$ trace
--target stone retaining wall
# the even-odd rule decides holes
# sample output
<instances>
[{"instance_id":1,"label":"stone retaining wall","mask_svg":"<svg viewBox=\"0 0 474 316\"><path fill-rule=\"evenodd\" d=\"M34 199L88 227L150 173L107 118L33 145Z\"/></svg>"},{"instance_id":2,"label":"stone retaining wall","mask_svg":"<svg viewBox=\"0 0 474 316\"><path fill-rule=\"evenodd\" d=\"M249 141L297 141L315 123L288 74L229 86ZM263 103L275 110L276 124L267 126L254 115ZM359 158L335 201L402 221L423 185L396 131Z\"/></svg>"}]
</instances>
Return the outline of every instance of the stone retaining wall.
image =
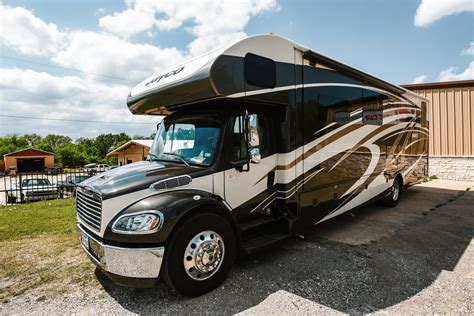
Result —
<instances>
[{"instance_id":1,"label":"stone retaining wall","mask_svg":"<svg viewBox=\"0 0 474 316\"><path fill-rule=\"evenodd\" d=\"M474 181L474 157L429 157L429 176L436 176L440 179L456 180L461 181Z\"/></svg>"}]
</instances>

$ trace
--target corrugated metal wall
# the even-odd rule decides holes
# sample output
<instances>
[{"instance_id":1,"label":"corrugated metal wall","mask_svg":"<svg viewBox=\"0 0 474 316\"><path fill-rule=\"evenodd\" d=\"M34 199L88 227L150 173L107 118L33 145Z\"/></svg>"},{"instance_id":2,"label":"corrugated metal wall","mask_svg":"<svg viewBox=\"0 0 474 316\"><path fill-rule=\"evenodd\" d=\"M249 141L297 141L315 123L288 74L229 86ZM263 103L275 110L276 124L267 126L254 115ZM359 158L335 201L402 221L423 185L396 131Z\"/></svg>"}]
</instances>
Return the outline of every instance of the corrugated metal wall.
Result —
<instances>
[{"instance_id":1,"label":"corrugated metal wall","mask_svg":"<svg viewBox=\"0 0 474 316\"><path fill-rule=\"evenodd\" d=\"M429 99L430 103L428 114L430 123L429 152L430 156L435 157L474 157L474 80L472 85L458 87L454 86L438 87L425 87L419 90L413 85L405 87Z\"/></svg>"}]
</instances>

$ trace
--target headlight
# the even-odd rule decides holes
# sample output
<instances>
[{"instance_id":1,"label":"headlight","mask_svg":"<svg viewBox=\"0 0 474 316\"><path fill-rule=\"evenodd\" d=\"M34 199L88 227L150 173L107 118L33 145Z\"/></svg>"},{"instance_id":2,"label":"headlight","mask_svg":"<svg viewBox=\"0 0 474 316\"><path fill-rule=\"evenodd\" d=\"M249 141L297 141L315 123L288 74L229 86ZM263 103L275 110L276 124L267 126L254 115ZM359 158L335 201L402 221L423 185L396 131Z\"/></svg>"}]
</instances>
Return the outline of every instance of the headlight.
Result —
<instances>
[{"instance_id":1,"label":"headlight","mask_svg":"<svg viewBox=\"0 0 474 316\"><path fill-rule=\"evenodd\" d=\"M147 210L139 212L130 214L126 214L121 216L116 220L112 226L112 230L114 233L127 234L146 234L153 233L159 230L163 223L164 218L162 212L153 210Z\"/></svg>"}]
</instances>

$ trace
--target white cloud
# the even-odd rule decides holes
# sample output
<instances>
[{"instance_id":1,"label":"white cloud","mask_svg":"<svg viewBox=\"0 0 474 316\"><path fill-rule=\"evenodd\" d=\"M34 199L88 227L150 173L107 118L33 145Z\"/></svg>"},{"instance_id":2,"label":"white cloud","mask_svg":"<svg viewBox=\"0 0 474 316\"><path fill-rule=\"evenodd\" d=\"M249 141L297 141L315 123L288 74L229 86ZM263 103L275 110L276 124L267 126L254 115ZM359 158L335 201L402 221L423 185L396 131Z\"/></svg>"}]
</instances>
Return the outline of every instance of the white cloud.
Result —
<instances>
[{"instance_id":1,"label":"white cloud","mask_svg":"<svg viewBox=\"0 0 474 316\"><path fill-rule=\"evenodd\" d=\"M71 68L75 68L87 73L106 74L109 76L127 79L127 80L140 81L164 68L180 62L184 59L182 55L176 48L161 48L147 44L134 44L111 35L100 34L93 32L72 32L69 36L70 40L69 45L64 49L58 52L52 60L62 66ZM91 76L97 79L97 76Z\"/></svg>"},{"instance_id":2,"label":"white cloud","mask_svg":"<svg viewBox=\"0 0 474 316\"><path fill-rule=\"evenodd\" d=\"M414 21L414 25L420 27L427 26L443 17L456 14L463 12L470 11L474 11L474 2L471 0L422 0L418 8L417 7L416 15Z\"/></svg>"},{"instance_id":3,"label":"white cloud","mask_svg":"<svg viewBox=\"0 0 474 316\"><path fill-rule=\"evenodd\" d=\"M412 83L415 84L424 83L428 77L428 75L422 75L418 76L414 79Z\"/></svg>"},{"instance_id":4,"label":"white cloud","mask_svg":"<svg viewBox=\"0 0 474 316\"><path fill-rule=\"evenodd\" d=\"M22 133L30 133L34 132L42 134L55 133L69 135L76 138L81 137L91 137L99 133L120 132L126 130L131 134L149 135L155 130L155 124L161 119L157 117L133 116L125 105L125 100L129 90L128 86L102 84L74 76L53 76L47 73L15 68L11 69L1 68L0 87L2 93L0 99L0 112L4 115L18 115L34 117L44 117L57 119L92 120L111 122L126 122L149 123L154 124L132 125L86 123L28 120L11 118L7 120L3 119L0 129L0 134L8 134L13 132Z\"/></svg>"},{"instance_id":5,"label":"white cloud","mask_svg":"<svg viewBox=\"0 0 474 316\"><path fill-rule=\"evenodd\" d=\"M154 10L145 9L128 9L122 12L102 17L99 21L99 25L105 29L120 36L127 37L147 30L153 27L155 21L154 14Z\"/></svg>"},{"instance_id":6,"label":"white cloud","mask_svg":"<svg viewBox=\"0 0 474 316\"><path fill-rule=\"evenodd\" d=\"M474 54L474 42L470 42L470 46L468 48L464 49L461 51L461 55L469 55L473 56Z\"/></svg>"},{"instance_id":7,"label":"white cloud","mask_svg":"<svg viewBox=\"0 0 474 316\"><path fill-rule=\"evenodd\" d=\"M24 54L37 55L48 55L54 53L64 44L65 34L59 31L57 26L52 23L46 23L42 20L34 16L32 12L22 7L12 7L0 5L0 12L2 28L0 32L0 39L4 44L17 50Z\"/></svg>"},{"instance_id":8,"label":"white cloud","mask_svg":"<svg viewBox=\"0 0 474 316\"><path fill-rule=\"evenodd\" d=\"M474 62L473 60L465 70L461 72L457 72L458 68L456 67L451 67L447 69L440 72L439 76L439 80L442 81L449 81L466 80L470 80L474 79Z\"/></svg>"},{"instance_id":9,"label":"white cloud","mask_svg":"<svg viewBox=\"0 0 474 316\"><path fill-rule=\"evenodd\" d=\"M188 45L189 55L197 55L245 36L244 29L251 17L269 10L278 10L276 0L207 0L193 1L189 0L152 2L147 0L131 0L127 2L129 9L101 18L99 24L108 31L123 37L126 37L149 30L155 27L163 31L167 31L179 28L187 21L193 24L185 29L197 38ZM139 19L138 25L132 25Z\"/></svg>"}]
</instances>

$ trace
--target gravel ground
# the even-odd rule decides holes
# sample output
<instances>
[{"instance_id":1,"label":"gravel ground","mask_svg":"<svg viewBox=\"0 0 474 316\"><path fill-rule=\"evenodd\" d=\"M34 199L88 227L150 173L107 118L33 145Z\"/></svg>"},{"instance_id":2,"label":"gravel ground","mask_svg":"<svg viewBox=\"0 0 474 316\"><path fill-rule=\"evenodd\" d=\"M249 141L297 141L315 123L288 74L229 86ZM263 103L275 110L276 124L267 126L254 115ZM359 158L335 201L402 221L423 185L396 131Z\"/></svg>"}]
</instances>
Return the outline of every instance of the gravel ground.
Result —
<instances>
[{"instance_id":1,"label":"gravel ground","mask_svg":"<svg viewBox=\"0 0 474 316\"><path fill-rule=\"evenodd\" d=\"M378 205L369 206L349 214L345 214L318 226L303 239L293 239L271 251L245 258L238 263L224 284L218 289L199 298L187 299L172 292L163 284L158 284L155 288L144 290L122 288L112 284L96 271L98 282L93 286L79 289L60 298L38 302L32 297L20 297L0 306L0 314L15 314L36 313L47 314L70 313L85 314L110 313L207 313L280 314L399 313L447 313L474 314L474 244L472 240L474 229L474 192L466 190L474 187L474 183L464 183L438 180L414 187L405 192L401 202L397 208L388 209Z\"/></svg>"}]
</instances>

